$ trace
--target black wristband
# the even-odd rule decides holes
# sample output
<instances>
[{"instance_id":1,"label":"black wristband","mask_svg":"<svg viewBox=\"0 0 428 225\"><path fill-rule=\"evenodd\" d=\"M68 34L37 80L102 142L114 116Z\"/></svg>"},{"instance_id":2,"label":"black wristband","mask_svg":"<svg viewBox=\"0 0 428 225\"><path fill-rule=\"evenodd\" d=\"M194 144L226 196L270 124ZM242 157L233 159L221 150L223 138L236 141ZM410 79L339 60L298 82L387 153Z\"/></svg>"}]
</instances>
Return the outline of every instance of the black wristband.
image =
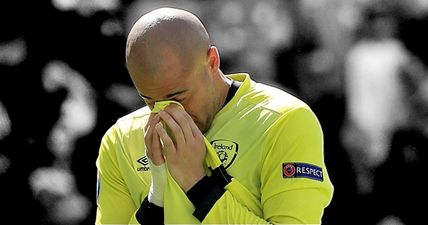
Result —
<instances>
[{"instance_id":1,"label":"black wristband","mask_svg":"<svg viewBox=\"0 0 428 225\"><path fill-rule=\"evenodd\" d=\"M143 201L135 216L136 216L137 221L141 224L146 225L144 224L155 225L163 225L164 223L164 212L163 207L160 207L154 204L149 202L147 196Z\"/></svg>"},{"instance_id":2,"label":"black wristband","mask_svg":"<svg viewBox=\"0 0 428 225\"><path fill-rule=\"evenodd\" d=\"M211 171L212 173L211 177L217 181L220 185L224 187L225 186L232 181L232 176L230 176L222 165Z\"/></svg>"},{"instance_id":3,"label":"black wristband","mask_svg":"<svg viewBox=\"0 0 428 225\"><path fill-rule=\"evenodd\" d=\"M230 182L232 177L228 175L224 168L221 166L211 171L213 172L210 177L206 176L193 186L186 194L190 201L194 204L195 208L193 215L201 221L202 221L217 201L223 194L225 191L224 187Z\"/></svg>"}]
</instances>

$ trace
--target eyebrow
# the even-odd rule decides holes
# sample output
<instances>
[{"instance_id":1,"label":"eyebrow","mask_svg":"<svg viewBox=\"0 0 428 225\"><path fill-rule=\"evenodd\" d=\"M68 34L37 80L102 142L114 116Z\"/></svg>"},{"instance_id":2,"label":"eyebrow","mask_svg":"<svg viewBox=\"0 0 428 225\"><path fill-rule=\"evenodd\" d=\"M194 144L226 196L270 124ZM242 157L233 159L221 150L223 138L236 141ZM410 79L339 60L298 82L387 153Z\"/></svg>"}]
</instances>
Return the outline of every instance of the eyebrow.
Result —
<instances>
[{"instance_id":1,"label":"eyebrow","mask_svg":"<svg viewBox=\"0 0 428 225\"><path fill-rule=\"evenodd\" d=\"M185 90L181 90L170 94L166 95L166 99L170 99L174 97L175 96L179 95L189 90L186 89ZM148 96L142 95L140 92L139 94L140 96L147 99L154 100L154 99Z\"/></svg>"}]
</instances>

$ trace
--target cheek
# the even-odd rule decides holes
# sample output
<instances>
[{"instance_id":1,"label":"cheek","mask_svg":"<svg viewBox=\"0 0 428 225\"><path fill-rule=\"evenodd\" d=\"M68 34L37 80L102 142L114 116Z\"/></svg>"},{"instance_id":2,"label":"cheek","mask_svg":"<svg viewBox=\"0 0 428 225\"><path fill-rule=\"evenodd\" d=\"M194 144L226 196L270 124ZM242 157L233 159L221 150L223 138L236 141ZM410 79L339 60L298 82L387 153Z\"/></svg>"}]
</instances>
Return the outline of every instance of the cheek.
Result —
<instances>
[{"instance_id":1,"label":"cheek","mask_svg":"<svg viewBox=\"0 0 428 225\"><path fill-rule=\"evenodd\" d=\"M199 106L194 103L186 103L188 104L183 104L184 108L185 108L187 113L191 116L192 119L196 122L201 120L201 113L199 107Z\"/></svg>"},{"instance_id":2,"label":"cheek","mask_svg":"<svg viewBox=\"0 0 428 225\"><path fill-rule=\"evenodd\" d=\"M191 115L197 126L202 130L207 129L212 119L214 113L215 107L215 93L212 86L209 80L203 80L199 82L199 80L195 84L191 94L188 99L184 102L186 105L185 107L187 112Z\"/></svg>"},{"instance_id":3,"label":"cheek","mask_svg":"<svg viewBox=\"0 0 428 225\"><path fill-rule=\"evenodd\" d=\"M197 95L194 95L191 100L182 105L185 107L186 111L192 118L196 124L200 129L204 122L205 123L207 115L209 110L207 108L206 104L206 100Z\"/></svg>"}]
</instances>

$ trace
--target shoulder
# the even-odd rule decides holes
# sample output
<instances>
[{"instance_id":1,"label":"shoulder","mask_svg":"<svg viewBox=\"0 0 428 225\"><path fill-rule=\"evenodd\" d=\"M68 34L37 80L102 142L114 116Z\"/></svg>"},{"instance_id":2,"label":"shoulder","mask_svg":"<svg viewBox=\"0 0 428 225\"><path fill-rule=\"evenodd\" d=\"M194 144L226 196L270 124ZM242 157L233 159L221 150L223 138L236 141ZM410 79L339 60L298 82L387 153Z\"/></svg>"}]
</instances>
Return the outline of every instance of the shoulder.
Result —
<instances>
[{"instance_id":1,"label":"shoulder","mask_svg":"<svg viewBox=\"0 0 428 225\"><path fill-rule=\"evenodd\" d=\"M298 97L282 89L268 85L254 82L251 89L245 97L246 101L250 101L255 108L259 108L259 111L263 114L269 114L273 120L268 130L267 134L275 134L275 135L287 133L292 136L300 133L303 137L309 133L314 137L320 137L322 132L320 124L316 115L307 103ZM263 117L265 116L261 115L259 116Z\"/></svg>"},{"instance_id":2,"label":"shoulder","mask_svg":"<svg viewBox=\"0 0 428 225\"><path fill-rule=\"evenodd\" d=\"M145 106L130 113L124 116L119 118L116 123L116 124L121 125L128 124L128 123L147 119L151 112L149 108L146 106Z\"/></svg>"},{"instance_id":3,"label":"shoulder","mask_svg":"<svg viewBox=\"0 0 428 225\"><path fill-rule=\"evenodd\" d=\"M274 122L284 117L288 117L292 114L307 114L308 111L313 117L314 115L309 106L302 100L300 98L284 89L252 80L248 74L233 74L228 77L242 83L231 103L235 104L237 110L231 112L244 114L252 117L255 122L266 124L273 124L277 122Z\"/></svg>"},{"instance_id":4,"label":"shoulder","mask_svg":"<svg viewBox=\"0 0 428 225\"><path fill-rule=\"evenodd\" d=\"M101 169L106 167L102 166L110 164L119 171L119 161L126 162L132 157L132 151L136 151L143 148L141 142L144 132L144 127L147 122L150 112L149 107L143 107L120 118L106 131L102 138L98 155L97 163Z\"/></svg>"},{"instance_id":5,"label":"shoulder","mask_svg":"<svg viewBox=\"0 0 428 225\"><path fill-rule=\"evenodd\" d=\"M286 91L279 88L264 84L254 82L251 86L250 91L244 96L243 96L245 100L250 102L253 104L263 108L277 114L281 116L290 112L294 111L306 110L310 110L310 107L302 100L298 97Z\"/></svg>"}]
</instances>

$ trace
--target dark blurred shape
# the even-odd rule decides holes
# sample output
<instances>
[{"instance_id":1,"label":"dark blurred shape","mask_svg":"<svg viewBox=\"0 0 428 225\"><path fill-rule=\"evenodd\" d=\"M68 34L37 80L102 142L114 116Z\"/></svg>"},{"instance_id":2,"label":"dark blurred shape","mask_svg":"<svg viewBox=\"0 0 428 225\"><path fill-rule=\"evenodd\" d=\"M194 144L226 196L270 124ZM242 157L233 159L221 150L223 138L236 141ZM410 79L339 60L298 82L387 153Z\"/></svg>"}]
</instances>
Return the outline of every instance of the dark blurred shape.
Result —
<instances>
[{"instance_id":1,"label":"dark blurred shape","mask_svg":"<svg viewBox=\"0 0 428 225\"><path fill-rule=\"evenodd\" d=\"M326 225L335 224L345 224L352 225L363 224L366 220L363 218L355 217L355 212L364 213L366 208L362 205L363 201L359 197L356 190L355 175L352 165L344 147L341 143L340 138L340 129L343 123L345 108L344 98L336 95L327 94L319 97L318 101L312 104L311 107L317 116L323 129L325 157L326 166L328 170L331 180L334 185L334 197L330 205L326 209L321 223Z\"/></svg>"},{"instance_id":2,"label":"dark blurred shape","mask_svg":"<svg viewBox=\"0 0 428 225\"><path fill-rule=\"evenodd\" d=\"M426 167L428 164L427 157L428 135L417 128L409 128L398 130L394 135L392 140L391 153L387 161L377 170L376 175L375 190L377 206L377 213L379 217L384 216L393 215L398 217L406 224L422 224L426 221L425 210L423 206L428 200L428 196L425 185L422 185L422 181L426 176Z\"/></svg>"},{"instance_id":3,"label":"dark blurred shape","mask_svg":"<svg viewBox=\"0 0 428 225\"><path fill-rule=\"evenodd\" d=\"M379 218L393 216L400 218L404 224L423 224L426 219L424 214L425 210L420 206L428 200L428 196L423 180L426 176L425 169L428 162L427 154L428 140L428 72L426 65L421 61L419 57L414 57L411 64L405 67L401 76L410 104L412 120L407 125L396 130L392 138L391 145L390 154L387 160L376 170L375 177L375 181L374 198L379 209L378 214Z\"/></svg>"},{"instance_id":4,"label":"dark blurred shape","mask_svg":"<svg viewBox=\"0 0 428 225\"><path fill-rule=\"evenodd\" d=\"M428 11L419 15L411 15L404 17L401 21L399 25L399 36L403 41L403 42L408 49L426 65L428 65L428 28L427 30L428 24Z\"/></svg>"}]
</instances>

